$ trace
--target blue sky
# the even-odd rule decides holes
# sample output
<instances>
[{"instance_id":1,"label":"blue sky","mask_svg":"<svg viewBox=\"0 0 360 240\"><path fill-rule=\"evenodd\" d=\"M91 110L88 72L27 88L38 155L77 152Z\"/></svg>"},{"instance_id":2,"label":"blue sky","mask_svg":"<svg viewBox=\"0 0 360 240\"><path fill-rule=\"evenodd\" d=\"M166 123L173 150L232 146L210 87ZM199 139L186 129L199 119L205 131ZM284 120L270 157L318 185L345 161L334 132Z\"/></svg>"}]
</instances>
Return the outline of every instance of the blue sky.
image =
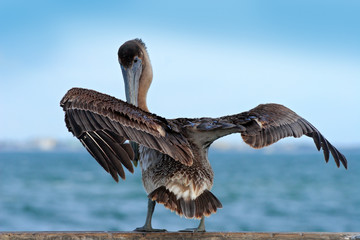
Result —
<instances>
[{"instance_id":1,"label":"blue sky","mask_svg":"<svg viewBox=\"0 0 360 240\"><path fill-rule=\"evenodd\" d=\"M71 138L65 127L59 101L68 89L75 86L93 89L125 99L122 77L116 55L118 47L127 40L141 37L147 45L154 71L154 80L148 95L148 107L153 112L166 118L209 116L213 117L243 112L261 103L274 102L284 104L311 122L334 144L349 145L360 144L359 134L360 130L358 104L360 100L360 16L358 12L360 5L359 1L222 1L152 1L13 1L1 0L0 8L0 140L24 140L39 137L66 139ZM227 138L228 141L242 141L238 138Z\"/></svg>"}]
</instances>

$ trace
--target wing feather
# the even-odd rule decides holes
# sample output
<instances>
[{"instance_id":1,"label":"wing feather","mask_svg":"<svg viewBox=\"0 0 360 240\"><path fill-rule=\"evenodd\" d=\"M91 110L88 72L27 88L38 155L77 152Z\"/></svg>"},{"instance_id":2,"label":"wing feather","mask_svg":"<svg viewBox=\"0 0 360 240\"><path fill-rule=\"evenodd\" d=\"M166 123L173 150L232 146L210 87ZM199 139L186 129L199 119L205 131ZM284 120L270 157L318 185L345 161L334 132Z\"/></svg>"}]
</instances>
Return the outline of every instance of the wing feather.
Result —
<instances>
[{"instance_id":1,"label":"wing feather","mask_svg":"<svg viewBox=\"0 0 360 240\"><path fill-rule=\"evenodd\" d=\"M249 111L234 115L227 116L216 119L206 119L206 121L199 119L198 122L201 122L201 130L208 129L215 129L209 126L215 122L216 122L218 126L232 124L237 127L220 129L217 138L232 133L240 132L243 139L247 144L254 148L262 148L270 145L286 137L293 137L298 138L304 135L312 138L318 150L322 149L323 151L325 161L328 162L330 153L333 157L337 166L339 167L341 162L346 169L347 167L347 161L344 155L339 152L314 126L305 119L301 117L291 110L279 104L262 104ZM215 139L214 137L211 141Z\"/></svg>"},{"instance_id":2,"label":"wing feather","mask_svg":"<svg viewBox=\"0 0 360 240\"><path fill-rule=\"evenodd\" d=\"M193 161L193 154L190 145L185 137L177 131L173 130L165 119L144 111L132 105L105 94L100 93L92 90L77 88L73 88L68 91L61 101L60 105L65 112L65 121L69 131L73 133L83 144L90 153L106 171L110 173L117 182L117 174L124 179L125 175L122 165L126 167L130 172L133 172L133 166L131 162L135 156L131 146L127 143L123 143L127 140L140 144L159 151L166 154L185 165L191 165Z\"/></svg>"},{"instance_id":3,"label":"wing feather","mask_svg":"<svg viewBox=\"0 0 360 240\"><path fill-rule=\"evenodd\" d=\"M249 119L250 121L242 125L248 129L241 133L243 139L246 143L255 148L261 148L272 144L283 138L292 136L298 138L304 135L313 138L315 144L318 150L323 149L325 161L328 162L329 158L329 153L331 153L338 167L340 166L340 161L347 169L347 161L344 155L339 152L314 126L291 110L279 104L262 104L249 111L235 116L238 118Z\"/></svg>"},{"instance_id":4,"label":"wing feather","mask_svg":"<svg viewBox=\"0 0 360 240\"><path fill-rule=\"evenodd\" d=\"M79 139L80 141L87 150L96 160L105 170L105 171L109 172L109 168L105 160L104 162L102 157L97 157L97 156L93 151L91 146L89 146L93 143L87 141L89 140L86 138L84 139ZM97 151L96 147L94 150Z\"/></svg>"},{"instance_id":5,"label":"wing feather","mask_svg":"<svg viewBox=\"0 0 360 240\"><path fill-rule=\"evenodd\" d=\"M111 169L115 170L122 179L125 179L125 173L121 164L121 163L125 162L123 161L119 162L117 157L114 153L113 151L107 143L101 138L97 132L90 132L88 133L92 140L97 146L97 148L101 150L101 154L103 155L105 160L109 163ZM120 156L120 160L126 159L126 156L122 156L122 159ZM115 181L118 181L118 178L116 177ZM133 172L133 169L131 169L130 172Z\"/></svg>"}]
</instances>

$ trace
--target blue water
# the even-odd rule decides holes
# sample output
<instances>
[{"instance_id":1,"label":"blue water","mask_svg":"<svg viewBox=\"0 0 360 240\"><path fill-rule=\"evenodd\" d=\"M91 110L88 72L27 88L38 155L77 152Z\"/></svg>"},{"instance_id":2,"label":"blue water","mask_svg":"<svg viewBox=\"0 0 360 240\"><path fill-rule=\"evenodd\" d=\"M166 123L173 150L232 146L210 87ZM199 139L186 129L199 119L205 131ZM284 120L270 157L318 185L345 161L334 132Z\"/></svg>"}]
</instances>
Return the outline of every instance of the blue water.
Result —
<instances>
[{"instance_id":1,"label":"blue water","mask_svg":"<svg viewBox=\"0 0 360 240\"><path fill-rule=\"evenodd\" d=\"M279 154L224 152L212 150L209 155L215 174L215 183L212 191L223 204L223 208L206 220L207 231L214 231L360 231L360 151L344 151L349 161L349 170L337 169L331 158L330 164L325 164L321 153L316 152L309 154ZM147 199L141 183L139 168L134 175L128 173L126 181L116 183L86 152L74 153L4 153L0 154L0 231L80 231L87 230L110 231L114 230L127 231L143 225L146 215ZM153 219L153 227L164 228L172 231L197 226L198 221L181 218L157 204Z\"/></svg>"}]
</instances>

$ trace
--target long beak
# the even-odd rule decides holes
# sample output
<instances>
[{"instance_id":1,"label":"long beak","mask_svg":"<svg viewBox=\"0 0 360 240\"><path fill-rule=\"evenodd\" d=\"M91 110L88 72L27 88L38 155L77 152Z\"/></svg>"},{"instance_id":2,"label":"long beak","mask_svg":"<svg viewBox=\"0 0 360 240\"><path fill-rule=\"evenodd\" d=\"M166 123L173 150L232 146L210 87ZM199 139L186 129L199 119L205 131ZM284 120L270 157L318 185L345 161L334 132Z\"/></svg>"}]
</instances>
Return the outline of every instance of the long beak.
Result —
<instances>
[{"instance_id":1,"label":"long beak","mask_svg":"<svg viewBox=\"0 0 360 240\"><path fill-rule=\"evenodd\" d=\"M142 71L141 63L135 65L135 64L128 68L123 67L120 63L124 80L125 87L126 97L127 102L132 104L136 106L138 106L138 104L139 82Z\"/></svg>"}]
</instances>

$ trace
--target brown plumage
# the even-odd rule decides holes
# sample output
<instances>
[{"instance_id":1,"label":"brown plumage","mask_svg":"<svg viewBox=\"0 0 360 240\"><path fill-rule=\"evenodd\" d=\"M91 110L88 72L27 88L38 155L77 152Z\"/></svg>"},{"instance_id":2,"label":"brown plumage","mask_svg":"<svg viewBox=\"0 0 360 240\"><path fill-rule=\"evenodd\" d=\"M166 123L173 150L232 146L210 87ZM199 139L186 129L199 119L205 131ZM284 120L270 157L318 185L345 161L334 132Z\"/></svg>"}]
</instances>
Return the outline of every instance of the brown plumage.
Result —
<instances>
[{"instance_id":1,"label":"brown plumage","mask_svg":"<svg viewBox=\"0 0 360 240\"><path fill-rule=\"evenodd\" d=\"M212 142L223 136L234 133L239 133L247 144L254 148L262 148L272 144L283 138L292 136L297 138L305 135L313 139L318 150L322 149L327 163L331 153L338 167L342 164L347 169L347 159L334 146L330 144L314 126L291 110L279 104L262 104L250 110L239 114L215 118L189 118L167 119L148 112L146 104L146 94L152 79L151 63L143 41L136 39L127 42L121 46L118 52L119 61L122 69L125 83L128 103L110 96L91 90L76 88L70 89L59 103L65 112L65 120L68 130L73 133L106 171L118 182L118 176L125 179L124 167L133 172L132 161L140 161L144 186L150 199L161 204L180 215L190 218L202 218L215 212L222 207L221 203L210 191L213 184L213 172L207 157L207 151ZM145 227L140 230L151 230L151 220L149 229ZM132 147L137 149L134 155ZM125 141L131 141L131 145Z\"/></svg>"}]
</instances>

